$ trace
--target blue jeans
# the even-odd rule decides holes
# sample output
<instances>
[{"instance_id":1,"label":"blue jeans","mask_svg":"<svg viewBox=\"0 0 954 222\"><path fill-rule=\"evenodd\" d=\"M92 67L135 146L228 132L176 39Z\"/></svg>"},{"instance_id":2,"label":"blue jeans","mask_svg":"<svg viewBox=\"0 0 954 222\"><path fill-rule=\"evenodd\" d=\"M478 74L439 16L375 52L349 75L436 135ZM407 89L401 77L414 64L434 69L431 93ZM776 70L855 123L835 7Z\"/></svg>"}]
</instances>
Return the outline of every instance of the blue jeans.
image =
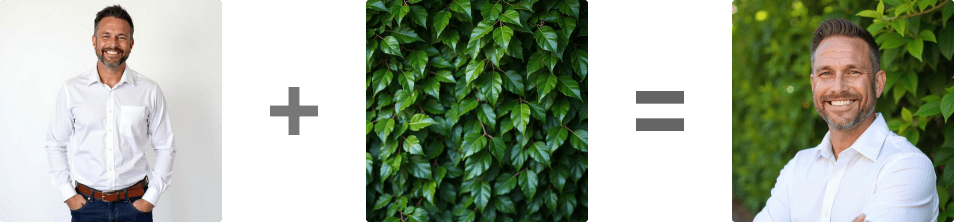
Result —
<instances>
[{"instance_id":1,"label":"blue jeans","mask_svg":"<svg viewBox=\"0 0 954 222\"><path fill-rule=\"evenodd\" d=\"M71 210L72 222L101 221L124 221L147 222L152 222L152 212L141 212L132 205L134 201L141 199L141 197L130 198L129 200L120 200L112 202L107 202L93 198L94 199L90 199L85 195L80 192L84 199L88 199L86 204L76 210Z\"/></svg>"}]
</instances>

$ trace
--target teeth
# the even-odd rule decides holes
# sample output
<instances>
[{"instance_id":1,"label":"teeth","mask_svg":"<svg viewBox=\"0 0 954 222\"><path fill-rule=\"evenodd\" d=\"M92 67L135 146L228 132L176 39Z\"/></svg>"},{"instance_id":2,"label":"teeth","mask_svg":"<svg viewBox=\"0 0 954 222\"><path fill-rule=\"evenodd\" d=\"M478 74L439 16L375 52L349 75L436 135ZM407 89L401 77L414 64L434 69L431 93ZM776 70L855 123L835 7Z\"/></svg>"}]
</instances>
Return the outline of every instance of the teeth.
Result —
<instances>
[{"instance_id":1,"label":"teeth","mask_svg":"<svg viewBox=\"0 0 954 222\"><path fill-rule=\"evenodd\" d=\"M116 51L107 51L107 54L118 54L118 52Z\"/></svg>"},{"instance_id":2,"label":"teeth","mask_svg":"<svg viewBox=\"0 0 954 222\"><path fill-rule=\"evenodd\" d=\"M830 103L835 106L839 106L846 105L853 103L855 101L849 100L843 100L841 101L831 101Z\"/></svg>"}]
</instances>

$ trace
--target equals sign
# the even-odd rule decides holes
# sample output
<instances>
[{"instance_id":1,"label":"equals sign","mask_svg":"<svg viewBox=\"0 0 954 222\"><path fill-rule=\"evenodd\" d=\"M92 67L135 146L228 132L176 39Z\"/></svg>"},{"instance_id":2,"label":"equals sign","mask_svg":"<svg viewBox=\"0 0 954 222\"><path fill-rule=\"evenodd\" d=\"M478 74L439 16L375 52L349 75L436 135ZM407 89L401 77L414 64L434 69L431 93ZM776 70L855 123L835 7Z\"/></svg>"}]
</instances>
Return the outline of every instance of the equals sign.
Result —
<instances>
[{"instance_id":1,"label":"equals sign","mask_svg":"<svg viewBox=\"0 0 954 222\"><path fill-rule=\"evenodd\" d=\"M684 91L636 91L636 104L684 104ZM684 118L636 118L636 131L684 131Z\"/></svg>"}]
</instances>

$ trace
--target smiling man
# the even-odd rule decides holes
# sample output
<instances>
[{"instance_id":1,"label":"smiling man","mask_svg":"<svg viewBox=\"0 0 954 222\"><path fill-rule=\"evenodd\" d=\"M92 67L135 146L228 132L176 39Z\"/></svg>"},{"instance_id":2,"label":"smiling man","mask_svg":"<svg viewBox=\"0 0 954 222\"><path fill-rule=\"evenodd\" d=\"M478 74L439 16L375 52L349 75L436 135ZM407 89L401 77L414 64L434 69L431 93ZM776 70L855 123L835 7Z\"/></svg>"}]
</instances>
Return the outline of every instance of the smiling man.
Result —
<instances>
[{"instance_id":1,"label":"smiling man","mask_svg":"<svg viewBox=\"0 0 954 222\"><path fill-rule=\"evenodd\" d=\"M108 7L97 13L94 23L93 46L98 59L94 68L66 81L59 91L46 143L51 170L52 184L57 187L72 216L72 221L152 221L152 210L162 193L170 183L173 159L175 152L172 127L163 93L155 82L128 68L125 62L132 51L134 26L131 17L124 9L117 5ZM151 171L143 150L150 138L155 152L155 166Z\"/></svg>"},{"instance_id":2,"label":"smiling man","mask_svg":"<svg viewBox=\"0 0 954 222\"><path fill-rule=\"evenodd\" d=\"M879 67L880 52L871 34L852 22L842 19L831 19L821 23L814 33L810 51L812 70L810 78L815 109L827 123L829 131L817 147L799 151L793 159L782 169L765 207L756 217L756 221L936 221L938 214L938 196L936 190L936 178L931 160L905 138L890 131L883 116L874 112L877 102L883 91L887 74Z\"/></svg>"}]
</instances>

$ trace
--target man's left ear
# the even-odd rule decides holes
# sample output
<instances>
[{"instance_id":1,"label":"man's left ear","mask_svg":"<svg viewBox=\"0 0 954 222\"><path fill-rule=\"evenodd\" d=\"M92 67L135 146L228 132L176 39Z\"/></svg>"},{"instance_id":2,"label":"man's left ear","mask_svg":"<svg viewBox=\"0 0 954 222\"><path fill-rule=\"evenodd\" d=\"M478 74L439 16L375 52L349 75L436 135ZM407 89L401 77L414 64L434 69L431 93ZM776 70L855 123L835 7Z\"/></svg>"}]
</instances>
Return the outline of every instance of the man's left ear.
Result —
<instances>
[{"instance_id":1,"label":"man's left ear","mask_svg":"<svg viewBox=\"0 0 954 222\"><path fill-rule=\"evenodd\" d=\"M883 70L879 70L875 75L876 87L877 92L877 96L879 99L884 90L885 85L886 81L886 74Z\"/></svg>"}]
</instances>

